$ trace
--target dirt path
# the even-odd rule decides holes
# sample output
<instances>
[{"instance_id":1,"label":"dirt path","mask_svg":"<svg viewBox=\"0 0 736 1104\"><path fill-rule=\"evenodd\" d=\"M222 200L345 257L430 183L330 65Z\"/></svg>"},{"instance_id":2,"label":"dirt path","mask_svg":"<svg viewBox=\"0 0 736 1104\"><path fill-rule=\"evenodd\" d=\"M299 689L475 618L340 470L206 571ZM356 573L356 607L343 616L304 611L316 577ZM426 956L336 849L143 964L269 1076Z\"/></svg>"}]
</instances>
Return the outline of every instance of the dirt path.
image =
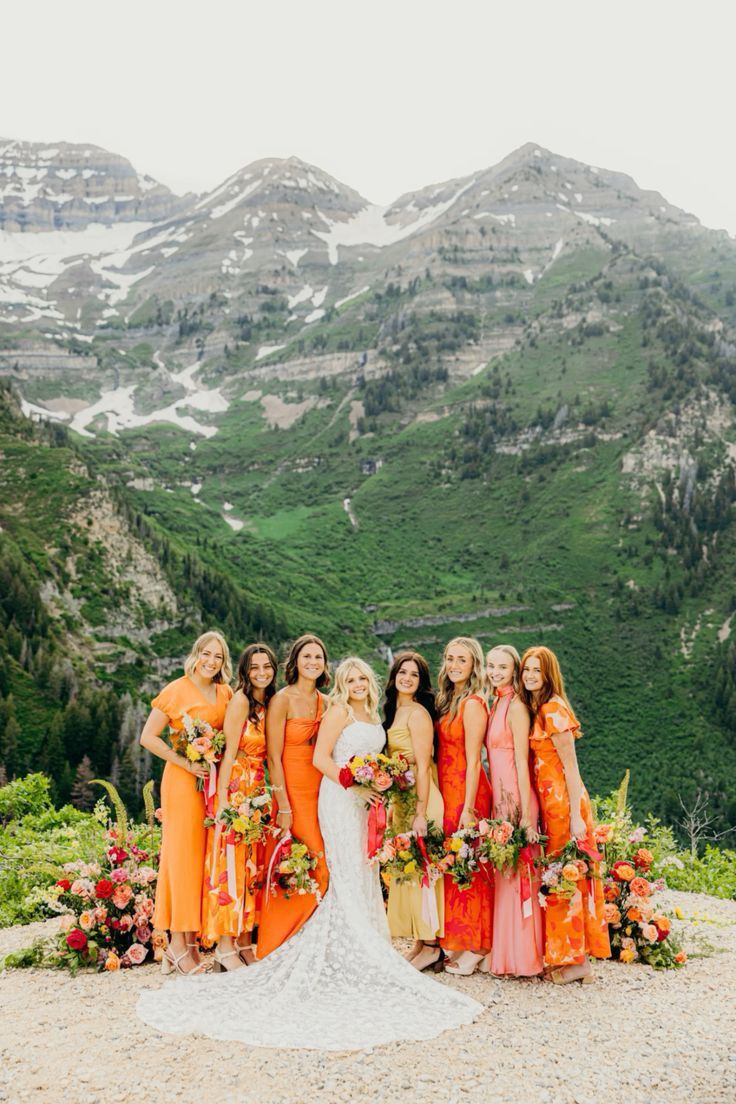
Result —
<instances>
[{"instance_id":1,"label":"dirt path","mask_svg":"<svg viewBox=\"0 0 736 1104\"><path fill-rule=\"evenodd\" d=\"M428 1042L394 1044L355 1054L262 1050L200 1038L159 1036L139 1023L134 1010L139 990L168 983L153 965L110 975L81 974L76 978L50 971L9 971L0 976L0 1100L20 1104L83 1100L87 1104L141 1104L145 1101L232 1104L303 1104L355 1101L370 1104L689 1104L732 1104L736 1097L736 1055L733 1008L736 985L736 903L702 896L668 893L666 905L679 905L690 920L683 925L689 947L709 946L709 956L693 958L684 970L661 974L644 967L601 964L596 985L557 987L541 981L502 981L485 976L437 981L463 990L487 1006L478 1023ZM43 925L0 931L0 954L28 943Z\"/></svg>"}]
</instances>

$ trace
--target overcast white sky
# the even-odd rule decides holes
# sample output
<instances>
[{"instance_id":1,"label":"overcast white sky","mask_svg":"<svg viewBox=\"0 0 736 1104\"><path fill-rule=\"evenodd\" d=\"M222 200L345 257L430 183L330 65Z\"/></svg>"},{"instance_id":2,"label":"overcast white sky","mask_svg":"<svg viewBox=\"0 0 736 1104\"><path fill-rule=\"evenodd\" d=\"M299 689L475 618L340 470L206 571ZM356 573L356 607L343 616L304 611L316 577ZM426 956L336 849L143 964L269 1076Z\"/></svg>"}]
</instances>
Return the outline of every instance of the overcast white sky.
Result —
<instances>
[{"instance_id":1,"label":"overcast white sky","mask_svg":"<svg viewBox=\"0 0 736 1104\"><path fill-rule=\"evenodd\" d=\"M711 226L736 232L736 153L734 149L734 6L725 0L624 0L607 4L594 0L339 0L130 0L112 5L86 0L40 1L3 6L3 56L0 71L0 136L30 140L92 142L128 157L139 168L179 191L211 189L244 164L262 157L297 155L323 168L374 202L388 203L403 192L486 168L529 139L567 157L630 173L640 186L655 189Z\"/></svg>"}]
</instances>

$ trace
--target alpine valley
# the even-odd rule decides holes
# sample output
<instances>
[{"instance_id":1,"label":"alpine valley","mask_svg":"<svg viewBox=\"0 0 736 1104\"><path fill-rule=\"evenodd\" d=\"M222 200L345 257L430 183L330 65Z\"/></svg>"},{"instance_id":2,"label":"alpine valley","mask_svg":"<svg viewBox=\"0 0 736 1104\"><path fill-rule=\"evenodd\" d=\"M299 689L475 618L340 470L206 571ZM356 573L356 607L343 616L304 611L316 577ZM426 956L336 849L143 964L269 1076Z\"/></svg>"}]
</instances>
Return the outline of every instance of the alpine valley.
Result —
<instances>
[{"instance_id":1,"label":"alpine valley","mask_svg":"<svg viewBox=\"0 0 736 1104\"><path fill-rule=\"evenodd\" d=\"M475 635L482 643L547 644L559 653L585 734L579 751L590 792L609 792L631 767L634 806L675 822L701 795L723 828L736 825L736 243L623 175L525 145L491 168L402 196L383 209L299 158L251 163L206 195L177 196L118 156L93 146L0 143L0 577L0 760L6 778L40 767L52 777L57 797L89 802L91 776L111 777L131 804L152 767L136 744L151 692L179 671L190 642L206 626L222 629L234 651L260 635L278 648L305 629L321 634L334 658L355 650L382 669L389 650L416 646L437 666L443 644L454 634Z\"/></svg>"}]
</instances>

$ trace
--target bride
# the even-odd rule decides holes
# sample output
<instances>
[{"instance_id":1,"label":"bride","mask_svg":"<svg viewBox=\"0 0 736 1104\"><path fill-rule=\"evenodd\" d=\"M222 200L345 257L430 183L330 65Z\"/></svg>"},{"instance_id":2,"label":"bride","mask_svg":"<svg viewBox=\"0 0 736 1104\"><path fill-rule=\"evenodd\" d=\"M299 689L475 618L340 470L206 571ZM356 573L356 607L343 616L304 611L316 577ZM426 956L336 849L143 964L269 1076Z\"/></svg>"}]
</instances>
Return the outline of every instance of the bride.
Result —
<instances>
[{"instance_id":1,"label":"bride","mask_svg":"<svg viewBox=\"0 0 736 1104\"><path fill-rule=\"evenodd\" d=\"M392 947L380 888L378 867L367 863L367 812L363 787L343 788L338 781L339 769L354 755L377 753L384 748L385 734L377 716L379 691L373 671L361 660L352 656L340 663L313 759L324 776L319 793L319 816L330 877L329 887L319 907L297 934L266 957L246 969L202 977L184 977L140 996L137 1011L144 1022L165 1032L198 1034L260 1046L352 1050L402 1040L431 1038L448 1029L472 1022L482 1012L482 1005L441 983L420 974Z\"/></svg>"}]
</instances>

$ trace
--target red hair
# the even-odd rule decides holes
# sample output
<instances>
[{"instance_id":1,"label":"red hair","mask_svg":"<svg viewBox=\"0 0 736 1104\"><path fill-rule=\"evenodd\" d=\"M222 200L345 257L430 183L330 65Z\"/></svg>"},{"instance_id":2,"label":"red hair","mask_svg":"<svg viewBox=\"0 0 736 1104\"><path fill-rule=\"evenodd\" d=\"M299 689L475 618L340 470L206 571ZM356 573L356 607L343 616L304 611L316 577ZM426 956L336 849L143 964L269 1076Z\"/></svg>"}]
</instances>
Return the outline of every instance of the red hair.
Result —
<instances>
[{"instance_id":1,"label":"red hair","mask_svg":"<svg viewBox=\"0 0 736 1104\"><path fill-rule=\"evenodd\" d=\"M520 697L534 717L541 706L545 704L554 696L559 697L571 708L565 692L564 682L559 663L555 653L545 646L537 646L526 649L522 657L520 667L521 676ZM529 658L535 658L539 659L542 682L541 690L532 695L526 688L523 681L523 673L526 663Z\"/></svg>"}]
</instances>

